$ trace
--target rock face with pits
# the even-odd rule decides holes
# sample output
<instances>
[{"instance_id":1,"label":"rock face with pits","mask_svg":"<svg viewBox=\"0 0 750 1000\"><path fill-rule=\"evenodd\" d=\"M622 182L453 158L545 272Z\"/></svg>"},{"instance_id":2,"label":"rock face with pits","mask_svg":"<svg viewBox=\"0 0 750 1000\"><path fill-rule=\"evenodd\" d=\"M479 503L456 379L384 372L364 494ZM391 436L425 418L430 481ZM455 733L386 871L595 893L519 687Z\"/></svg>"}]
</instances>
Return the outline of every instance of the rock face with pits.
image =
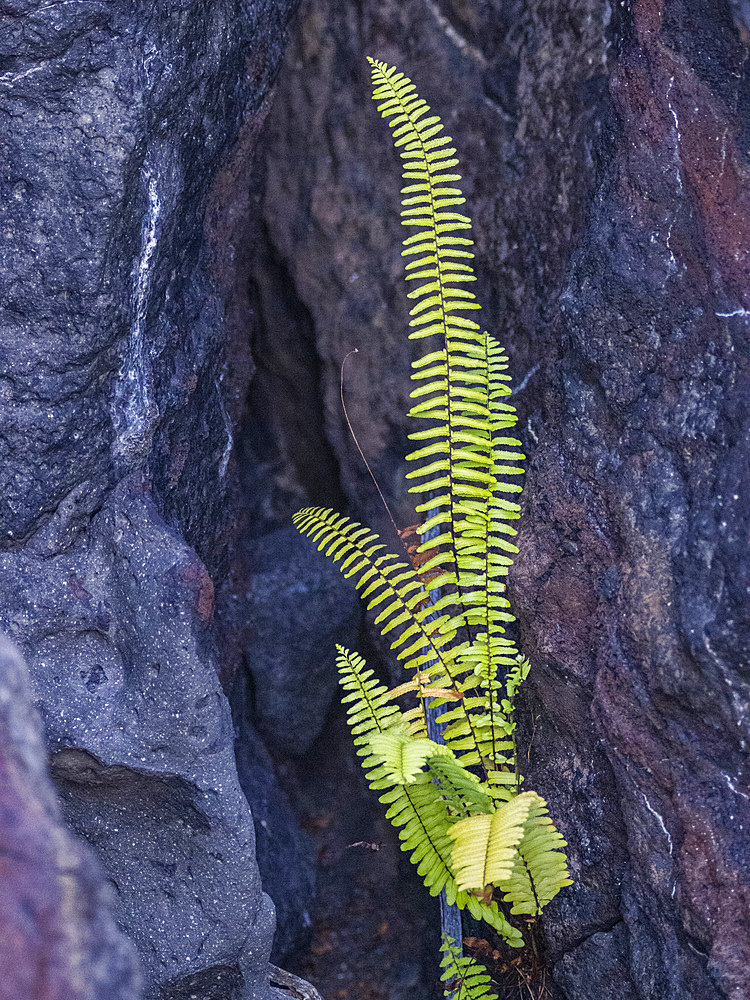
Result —
<instances>
[{"instance_id":1,"label":"rock face with pits","mask_svg":"<svg viewBox=\"0 0 750 1000\"><path fill-rule=\"evenodd\" d=\"M205 995L271 996L266 968L274 929L273 905L262 890L255 858L253 821L234 766L234 728L219 679L212 576L221 577L222 538L233 520L229 468L233 427L249 376L245 249L252 150L265 115L293 2L59 3L19 0L2 4L0 108L12 125L2 152L4 240L0 255L0 626L20 645L28 662L35 700L44 719L52 770L68 824L95 848L114 890L116 919L138 950L148 996L181 996L199 984ZM77 997L63 965L50 968L50 996ZM22 964L21 953L3 936L4 960ZM110 997L131 996L112 976Z\"/></svg>"}]
</instances>

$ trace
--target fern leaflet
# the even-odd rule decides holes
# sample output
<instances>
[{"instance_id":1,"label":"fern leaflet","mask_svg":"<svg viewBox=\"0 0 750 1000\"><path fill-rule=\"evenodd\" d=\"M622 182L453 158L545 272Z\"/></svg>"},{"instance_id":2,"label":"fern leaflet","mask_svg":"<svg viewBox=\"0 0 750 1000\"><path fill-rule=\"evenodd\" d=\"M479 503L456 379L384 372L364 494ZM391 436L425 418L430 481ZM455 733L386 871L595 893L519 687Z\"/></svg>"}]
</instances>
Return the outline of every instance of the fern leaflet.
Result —
<instances>
[{"instance_id":1,"label":"fern leaflet","mask_svg":"<svg viewBox=\"0 0 750 1000\"><path fill-rule=\"evenodd\" d=\"M441 948L443 955L441 962L442 973L441 981L445 983L445 995L452 1000L497 1000L497 996L491 988L489 975L483 965L468 957L463 956L461 947L448 935L444 933Z\"/></svg>"}]
</instances>

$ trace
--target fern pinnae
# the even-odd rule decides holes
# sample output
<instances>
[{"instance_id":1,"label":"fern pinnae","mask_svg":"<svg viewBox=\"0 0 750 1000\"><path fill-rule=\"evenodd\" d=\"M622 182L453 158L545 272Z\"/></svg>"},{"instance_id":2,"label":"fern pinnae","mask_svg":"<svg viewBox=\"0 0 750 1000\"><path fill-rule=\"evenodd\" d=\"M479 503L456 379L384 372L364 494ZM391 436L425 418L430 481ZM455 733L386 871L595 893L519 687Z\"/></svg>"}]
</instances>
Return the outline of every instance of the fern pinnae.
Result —
<instances>
[{"instance_id":1,"label":"fern pinnae","mask_svg":"<svg viewBox=\"0 0 750 1000\"><path fill-rule=\"evenodd\" d=\"M462 954L462 947L447 934L443 934L441 949L443 956L441 962L442 973L441 981L445 983L445 993L448 1000L497 1000L497 996L491 988L490 976L484 966L474 960Z\"/></svg>"},{"instance_id":2,"label":"fern pinnae","mask_svg":"<svg viewBox=\"0 0 750 1000\"><path fill-rule=\"evenodd\" d=\"M350 726L370 786L381 793L380 800L388 806L387 817L399 831L401 849L409 853L431 894L436 895L444 888L450 901L468 909L476 919L483 919L498 931L513 948L522 946L523 938L498 909L497 904L483 902L471 893L457 889L451 860L452 848L448 830L452 821L445 798L429 773L416 771L410 784L400 784L393 781L393 769L383 762L383 754L373 753L372 735L409 734L420 739L425 735L422 727L407 724L406 717L390 700L388 689L377 681L361 656L338 646L337 662ZM449 752L433 743L431 763L441 756L448 758ZM486 798L481 798L482 805L486 805ZM473 781L468 774L465 781Z\"/></svg>"},{"instance_id":3,"label":"fern pinnae","mask_svg":"<svg viewBox=\"0 0 750 1000\"><path fill-rule=\"evenodd\" d=\"M432 657L442 664L445 659L443 648L450 637L440 633L441 620L428 622L424 610L418 607L423 595L422 581L412 567L390 553L382 553L385 547L375 533L344 516L327 509L313 507L304 509L294 514L293 521L300 532L309 536L327 556L339 565L340 571L347 577L351 577L370 611L389 601L376 618L384 635L396 627L399 631L392 647L407 669L417 670ZM413 640L405 649L403 643Z\"/></svg>"},{"instance_id":4,"label":"fern pinnae","mask_svg":"<svg viewBox=\"0 0 750 1000\"><path fill-rule=\"evenodd\" d=\"M422 372L423 362L415 366L413 378L431 381L413 392L415 399L427 394L429 398L412 406L411 416L434 419L446 428L444 447L440 440L430 449L419 449L406 459L425 458L430 453L448 452L448 462L441 458L408 475L428 480L414 487L414 491L426 493L448 489L447 495L430 500L430 507L448 506L446 541L452 552L453 573L445 574L461 594L460 570L454 535L456 486L453 480L458 460L468 457L460 452L453 433L456 405L454 397L461 390L453 374L459 358L474 338L479 325L458 313L481 308L470 290L450 286L476 280L469 265L458 262L457 257L470 258L474 255L457 247L473 245L471 240L445 234L472 228L468 216L444 209L465 203L459 188L443 186L461 180L460 175L443 173L458 163L449 137L435 138L444 128L437 116L428 117L430 108L417 94L409 78L371 58L375 100L379 101L378 110L391 126L396 147L403 147L404 179L420 181L405 187L401 223L422 230L404 240L404 256L419 255L418 260L407 263L407 279L423 282L407 296L418 301L410 312L411 339L441 334L446 349L431 358L440 364ZM434 581L435 589L447 581ZM445 470L446 477L434 475Z\"/></svg>"},{"instance_id":5,"label":"fern pinnae","mask_svg":"<svg viewBox=\"0 0 750 1000\"><path fill-rule=\"evenodd\" d=\"M413 378L422 383L411 395L419 401L411 408L412 416L434 420L438 427L413 435L419 440L432 440L406 457L409 461L429 462L407 475L422 480L415 490L448 492L417 508L439 509L422 529L423 537L432 526L441 525L439 536L423 543L422 549L447 545L452 555L446 568L444 555L436 554L424 569L441 569L430 587L455 586L461 609L449 626L466 628L470 646L475 640L474 629L478 623L470 607L484 608L487 620L500 600L490 596L489 584L492 547L489 532L492 519L487 508L497 479L498 463L493 451L492 403L503 385L493 382L487 334L479 335L479 325L455 314L479 307L471 291L452 289L453 299L446 295L446 285L475 279L468 263L450 271L442 257L450 259L456 244L443 234L453 227L470 229L470 220L465 215L444 211L446 199L454 206L465 201L459 189L452 187L441 202L441 171L457 164L449 138L434 139L443 128L436 117L428 118L429 106L414 94L413 84L401 74L371 59L375 89L373 95L384 118L390 121L397 147L403 147L404 177L423 181L406 187L401 221L422 231L404 242L407 257L418 247L421 257L406 266L416 271L406 279L423 281L408 297L421 300L411 311L411 337L441 333L446 346L414 364ZM476 580L474 552L484 552L485 572ZM486 510L474 516L471 498L477 497ZM441 611L452 603L450 593L440 598ZM485 524L485 538L477 537L476 522ZM459 674L449 670L451 683L458 684ZM493 635L488 620L484 623L487 636ZM415 165L423 169L418 177L413 176ZM450 175L451 183L461 179L458 175ZM506 472L519 473L519 468L507 468ZM465 722L473 729L468 713Z\"/></svg>"},{"instance_id":6,"label":"fern pinnae","mask_svg":"<svg viewBox=\"0 0 750 1000\"><path fill-rule=\"evenodd\" d=\"M508 878L499 883L507 902L512 904L511 913L538 916L545 905L566 885L573 884L568 874L564 850L566 843L547 814L547 802L534 792L522 793L530 797L531 807L524 825L523 837L515 854L513 866Z\"/></svg>"}]
</instances>

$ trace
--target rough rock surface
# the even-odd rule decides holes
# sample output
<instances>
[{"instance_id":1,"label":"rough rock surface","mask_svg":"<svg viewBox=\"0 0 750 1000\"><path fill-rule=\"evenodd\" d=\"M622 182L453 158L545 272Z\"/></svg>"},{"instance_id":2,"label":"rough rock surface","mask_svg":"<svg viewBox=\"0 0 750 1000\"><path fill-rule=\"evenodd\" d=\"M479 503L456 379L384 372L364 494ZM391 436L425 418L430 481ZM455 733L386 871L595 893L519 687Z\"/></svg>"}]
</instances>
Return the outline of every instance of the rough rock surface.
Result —
<instances>
[{"instance_id":1,"label":"rough rock surface","mask_svg":"<svg viewBox=\"0 0 750 1000\"><path fill-rule=\"evenodd\" d=\"M308 380L290 379L278 405L295 414L306 397L322 399L322 419L293 434L272 428L269 467L277 474L276 509L283 514L315 488L299 451L312 451L340 465L340 483L354 513L379 526L385 521L339 410L339 367L348 350L360 348L348 365L348 406L360 440L402 525L412 516L402 484L409 357L398 251L397 162L370 99L366 53L400 65L446 121L459 149L477 244L476 263L486 325L509 346L530 467L521 555L512 578L513 596L534 670L527 701L528 778L547 798L568 841L576 885L562 894L545 917L549 959L561 997L590 1000L594 982L630 999L739 1000L749 994L747 835L750 801L744 766L747 733L748 423L748 37L742 4L644 0L615 5L602 0L519 0L332 3L307 0L302 8L265 135L264 260L274 259L274 273L256 261L256 288L262 305L281 284L305 325L304 344L318 366ZM271 307L259 310L270 354L251 391L257 400L279 383L285 336Z\"/></svg>"},{"instance_id":2,"label":"rough rock surface","mask_svg":"<svg viewBox=\"0 0 750 1000\"><path fill-rule=\"evenodd\" d=\"M332 666L335 656L335 643L351 648L355 644L360 618L360 603L355 589L326 558L291 526L253 540L247 570L250 584L241 610L250 623L245 648L246 662L253 680L253 717L270 748L292 754L305 754L320 733L337 687L336 673Z\"/></svg>"},{"instance_id":3,"label":"rough rock surface","mask_svg":"<svg viewBox=\"0 0 750 1000\"><path fill-rule=\"evenodd\" d=\"M17 650L0 635L0 875L0 994L15 1000L137 1000L142 994L135 950L118 929L113 916L114 894L92 852L65 828L47 767L41 720L32 705L27 670Z\"/></svg>"},{"instance_id":4,"label":"rough rock surface","mask_svg":"<svg viewBox=\"0 0 750 1000\"><path fill-rule=\"evenodd\" d=\"M249 990L262 984L274 927L273 907L262 891L255 861L252 818L238 781L233 752L233 728L228 704L221 690L211 636L211 580L192 549L160 519L150 498L123 481L83 529L80 524L91 510L64 503L21 552L0 554L0 591L3 595L2 624L30 654L34 695L45 723L52 770L68 822L94 846L117 893L117 919L139 951L144 972L151 987L203 970L239 966Z\"/></svg>"},{"instance_id":5,"label":"rough rock surface","mask_svg":"<svg viewBox=\"0 0 750 1000\"><path fill-rule=\"evenodd\" d=\"M0 108L11 127L3 144L0 267L0 621L26 654L68 820L96 848L117 893L117 918L138 947L150 995L181 996L200 986L206 998L231 981L244 997L269 995L266 967L273 931L273 909L259 882L251 817L236 774L231 717L219 683L213 626L213 576L221 575L222 537L233 516L229 494L232 430L250 373L245 255L253 149L281 55L284 25L294 0L184 0L171 4L13 0L0 3Z\"/></svg>"},{"instance_id":6,"label":"rough rock surface","mask_svg":"<svg viewBox=\"0 0 750 1000\"><path fill-rule=\"evenodd\" d=\"M543 665L536 684L543 719L535 741L555 746L547 765L569 767L574 786L601 790L572 802L550 786L556 810L569 811L571 842L582 866L580 889L560 908L552 935L556 949L566 951L598 928L574 903L599 889L581 834L598 826L600 871L607 872L610 921L623 919L628 931L629 972L636 996L743 997L750 993L750 946L746 917L750 903L750 865L746 849L750 813L746 769L750 620L748 616L748 503L750 365L748 361L750 172L747 156L747 48L726 4L716 4L698 34L689 29L698 9L689 3L638 3L621 23L618 56L612 71L595 194L560 297L560 360L545 398L546 432L529 473L530 508L516 583L536 661ZM562 684L567 690L565 712L554 711Z\"/></svg>"}]
</instances>

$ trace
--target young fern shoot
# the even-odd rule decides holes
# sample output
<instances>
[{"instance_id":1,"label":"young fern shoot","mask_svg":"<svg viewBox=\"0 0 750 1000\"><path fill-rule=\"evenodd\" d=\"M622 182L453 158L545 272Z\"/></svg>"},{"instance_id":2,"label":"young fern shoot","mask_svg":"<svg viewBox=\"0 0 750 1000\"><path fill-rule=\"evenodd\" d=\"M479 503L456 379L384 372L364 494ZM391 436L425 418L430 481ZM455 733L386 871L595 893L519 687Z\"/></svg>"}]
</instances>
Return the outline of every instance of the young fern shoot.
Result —
<instances>
[{"instance_id":1,"label":"young fern shoot","mask_svg":"<svg viewBox=\"0 0 750 1000\"><path fill-rule=\"evenodd\" d=\"M513 620L504 582L517 550L514 542L523 458L520 442L511 434L518 417L508 399L507 359L501 347L475 320L480 307L473 293L471 222L464 212L456 152L440 121L402 72L370 58L375 100L403 161L402 222L408 233L402 244L410 309L409 338L429 341L426 353L412 363L411 417L420 423L410 436L415 448L408 454L410 491L418 495L419 572L411 560L391 554L374 531L329 509L307 508L294 515L294 523L351 578L409 677L393 691L378 683L359 655L339 647L337 662L350 726L369 779L431 894L446 890L446 898L492 926L512 948L525 945L521 929L509 918L516 913L534 919L563 886L570 884L562 839L548 815L545 801L533 791L523 791L515 747L514 699L530 668L504 630ZM425 705L441 708L444 745L427 738ZM461 996L484 997L485 980L478 981ZM457 969L457 945L445 945L451 970ZM411 692L413 707L401 710L394 700Z\"/></svg>"}]
</instances>

